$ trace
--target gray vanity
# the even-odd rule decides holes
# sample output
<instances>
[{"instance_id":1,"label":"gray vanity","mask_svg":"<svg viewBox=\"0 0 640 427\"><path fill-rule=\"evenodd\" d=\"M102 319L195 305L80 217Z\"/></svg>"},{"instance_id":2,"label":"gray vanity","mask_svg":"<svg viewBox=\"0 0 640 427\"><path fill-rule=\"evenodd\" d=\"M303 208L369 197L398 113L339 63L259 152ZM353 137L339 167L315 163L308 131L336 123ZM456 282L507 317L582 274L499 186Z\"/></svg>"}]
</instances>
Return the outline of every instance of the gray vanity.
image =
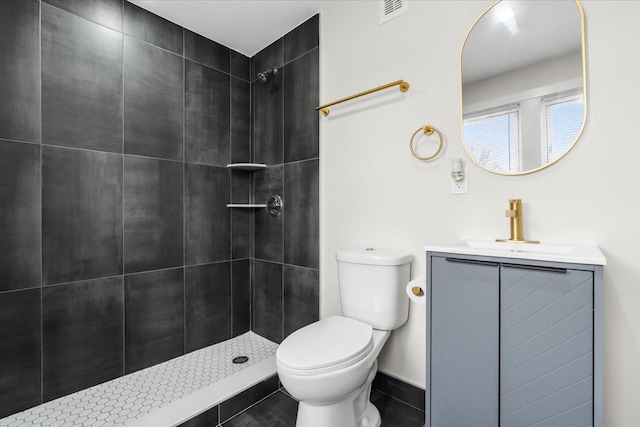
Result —
<instances>
[{"instance_id":1,"label":"gray vanity","mask_svg":"<svg viewBox=\"0 0 640 427\"><path fill-rule=\"evenodd\" d=\"M538 427L603 426L602 369L602 284L605 259L596 245L522 244L475 240L465 240L452 245L426 247L427 261L426 291L427 303L427 349L426 426L512 427L534 425Z\"/></svg>"}]
</instances>

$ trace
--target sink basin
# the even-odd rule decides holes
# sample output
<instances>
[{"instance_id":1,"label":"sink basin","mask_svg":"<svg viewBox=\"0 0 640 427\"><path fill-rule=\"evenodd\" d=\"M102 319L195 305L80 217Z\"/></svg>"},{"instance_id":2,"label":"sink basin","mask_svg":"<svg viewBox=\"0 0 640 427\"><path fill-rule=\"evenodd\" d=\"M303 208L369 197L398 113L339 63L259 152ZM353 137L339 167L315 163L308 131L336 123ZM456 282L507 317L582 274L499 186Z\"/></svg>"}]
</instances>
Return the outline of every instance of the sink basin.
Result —
<instances>
[{"instance_id":1,"label":"sink basin","mask_svg":"<svg viewBox=\"0 0 640 427\"><path fill-rule=\"evenodd\" d=\"M576 247L571 245L540 243L536 244L532 243L501 242L486 240L465 240L458 243L461 245L473 248L486 249L502 251L519 252L536 253L543 254L547 253L552 254L570 254L576 252Z\"/></svg>"},{"instance_id":2,"label":"sink basin","mask_svg":"<svg viewBox=\"0 0 640 427\"><path fill-rule=\"evenodd\" d=\"M606 265L606 259L596 244L587 243L566 243L542 242L538 244L528 243L502 242L488 239L462 239L451 244L445 245L428 245L424 248L428 251L461 254L477 255L491 257L514 258L584 264Z\"/></svg>"}]
</instances>

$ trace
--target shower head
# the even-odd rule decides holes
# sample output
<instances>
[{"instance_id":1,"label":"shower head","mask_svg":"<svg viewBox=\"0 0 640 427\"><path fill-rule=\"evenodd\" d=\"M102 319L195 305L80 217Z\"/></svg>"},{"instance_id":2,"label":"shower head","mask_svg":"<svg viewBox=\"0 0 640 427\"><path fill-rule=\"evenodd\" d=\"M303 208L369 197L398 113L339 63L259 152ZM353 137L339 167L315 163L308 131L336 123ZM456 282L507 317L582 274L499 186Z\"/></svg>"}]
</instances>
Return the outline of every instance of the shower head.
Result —
<instances>
[{"instance_id":1,"label":"shower head","mask_svg":"<svg viewBox=\"0 0 640 427\"><path fill-rule=\"evenodd\" d=\"M258 73L257 77L260 82L262 83L266 83L269 79L271 76L275 76L279 70L275 67L266 70L262 72Z\"/></svg>"}]
</instances>

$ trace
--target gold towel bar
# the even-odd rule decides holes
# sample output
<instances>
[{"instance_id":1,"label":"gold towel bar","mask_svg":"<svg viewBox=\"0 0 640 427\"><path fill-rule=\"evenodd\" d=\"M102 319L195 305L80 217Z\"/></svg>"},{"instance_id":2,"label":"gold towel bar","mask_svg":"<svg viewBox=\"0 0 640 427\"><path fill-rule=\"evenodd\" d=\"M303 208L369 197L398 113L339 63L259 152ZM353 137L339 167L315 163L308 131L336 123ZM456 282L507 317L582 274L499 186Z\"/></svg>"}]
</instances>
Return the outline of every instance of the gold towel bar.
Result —
<instances>
[{"instance_id":1,"label":"gold towel bar","mask_svg":"<svg viewBox=\"0 0 640 427\"><path fill-rule=\"evenodd\" d=\"M420 160L427 161L434 159L441 151L443 147L443 137L441 133L438 129L431 125L428 124L421 127L414 132L410 139L410 149L413 156ZM423 131L425 135L431 135L434 131L438 134L440 142L437 150L432 156L422 157L418 155L414 149L413 145L413 141L415 137L420 131Z\"/></svg>"},{"instance_id":2,"label":"gold towel bar","mask_svg":"<svg viewBox=\"0 0 640 427\"><path fill-rule=\"evenodd\" d=\"M394 82L390 83L350 96L316 107L315 109L321 112L325 117L329 115L329 107L341 103L363 96L382 90L398 85L401 92L406 92L409 88L409 83L403 80L399 80Z\"/></svg>"}]
</instances>

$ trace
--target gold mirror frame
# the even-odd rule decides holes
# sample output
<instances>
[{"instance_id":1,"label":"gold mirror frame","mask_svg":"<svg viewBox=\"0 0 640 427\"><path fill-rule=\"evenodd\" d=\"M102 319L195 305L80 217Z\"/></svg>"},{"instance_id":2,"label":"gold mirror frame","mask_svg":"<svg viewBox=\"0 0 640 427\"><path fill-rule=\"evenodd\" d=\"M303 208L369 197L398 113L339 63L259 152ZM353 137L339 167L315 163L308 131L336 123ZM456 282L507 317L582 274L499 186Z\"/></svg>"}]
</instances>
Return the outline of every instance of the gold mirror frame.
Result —
<instances>
[{"instance_id":1,"label":"gold mirror frame","mask_svg":"<svg viewBox=\"0 0 640 427\"><path fill-rule=\"evenodd\" d=\"M581 126L573 142L567 147L563 153L553 160L538 167L529 170L516 172L506 172L490 169L476 159L469 150L464 139L464 117L463 74L463 58L464 50L470 35L476 26L492 9L504 0L497 0L478 17L467 33L463 42L460 52L460 119L461 141L466 154L474 163L486 171L500 175L513 176L524 175L536 172L546 168L554 164L567 155L579 140L586 125L588 105L587 100L586 63L585 19L584 12L580 0L572 0L578 10L580 18L581 57L582 75L583 113L582 122Z\"/></svg>"}]
</instances>

